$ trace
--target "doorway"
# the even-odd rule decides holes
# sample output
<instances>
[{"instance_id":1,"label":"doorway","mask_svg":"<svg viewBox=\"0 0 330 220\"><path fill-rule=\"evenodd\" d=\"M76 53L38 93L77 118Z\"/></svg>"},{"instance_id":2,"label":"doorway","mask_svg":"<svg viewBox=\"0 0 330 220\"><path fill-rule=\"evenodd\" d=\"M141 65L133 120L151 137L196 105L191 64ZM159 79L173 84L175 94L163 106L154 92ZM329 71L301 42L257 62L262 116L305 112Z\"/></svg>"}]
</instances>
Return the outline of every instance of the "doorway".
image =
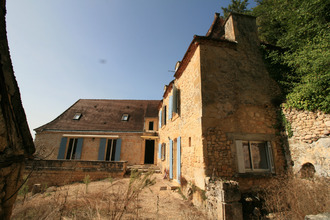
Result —
<instances>
[{"instance_id":1,"label":"doorway","mask_svg":"<svg viewBox=\"0 0 330 220\"><path fill-rule=\"evenodd\" d=\"M147 164L154 164L154 145L155 141L153 140L146 140L145 143L145 158L144 163Z\"/></svg>"}]
</instances>

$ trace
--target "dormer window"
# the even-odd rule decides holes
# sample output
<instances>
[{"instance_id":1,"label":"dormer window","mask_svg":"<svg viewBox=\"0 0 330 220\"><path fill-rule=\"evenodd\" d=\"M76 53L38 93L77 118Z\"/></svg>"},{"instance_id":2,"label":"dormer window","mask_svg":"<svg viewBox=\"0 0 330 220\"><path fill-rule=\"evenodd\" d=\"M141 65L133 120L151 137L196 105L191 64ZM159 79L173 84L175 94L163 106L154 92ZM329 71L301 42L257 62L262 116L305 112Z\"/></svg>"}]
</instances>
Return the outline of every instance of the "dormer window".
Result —
<instances>
[{"instance_id":1,"label":"dormer window","mask_svg":"<svg viewBox=\"0 0 330 220\"><path fill-rule=\"evenodd\" d=\"M129 118L129 114L123 114L121 120L124 121L128 121Z\"/></svg>"},{"instance_id":2,"label":"dormer window","mask_svg":"<svg viewBox=\"0 0 330 220\"><path fill-rule=\"evenodd\" d=\"M153 121L149 121L149 130L152 131L154 130L154 122Z\"/></svg>"},{"instance_id":3,"label":"dormer window","mask_svg":"<svg viewBox=\"0 0 330 220\"><path fill-rule=\"evenodd\" d=\"M79 120L81 118L82 114L80 113L75 113L74 118L73 116L73 120Z\"/></svg>"}]
</instances>

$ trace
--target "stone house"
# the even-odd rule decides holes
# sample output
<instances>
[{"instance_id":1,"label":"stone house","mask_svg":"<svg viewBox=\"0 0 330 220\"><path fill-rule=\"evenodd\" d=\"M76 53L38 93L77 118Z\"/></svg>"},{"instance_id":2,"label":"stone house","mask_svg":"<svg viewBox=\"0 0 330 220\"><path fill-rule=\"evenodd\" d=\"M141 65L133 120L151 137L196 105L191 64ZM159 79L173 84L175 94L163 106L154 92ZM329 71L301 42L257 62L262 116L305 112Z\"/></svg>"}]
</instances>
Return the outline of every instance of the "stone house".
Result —
<instances>
[{"instance_id":1,"label":"stone house","mask_svg":"<svg viewBox=\"0 0 330 220\"><path fill-rule=\"evenodd\" d=\"M54 120L47 124L35 129L36 133L35 143L38 155L42 155L42 159L51 160L71 160L94 161L127 161L128 165L141 164L152 164L156 163L156 156L155 147L157 143L158 134L157 136L158 110L159 100L100 100L80 99Z\"/></svg>"},{"instance_id":2,"label":"stone house","mask_svg":"<svg viewBox=\"0 0 330 220\"><path fill-rule=\"evenodd\" d=\"M194 184L204 190L210 178L218 178L238 181L241 191L246 191L270 180L273 175L284 172L286 162L283 147L275 129L277 123L276 108L271 102L280 94L278 86L270 77L263 62L257 31L256 21L255 17L233 13L225 20L221 19L216 13L213 23L205 36L194 36L182 60L176 64L174 80L165 87L163 98L159 107L159 125L158 164L162 171L166 170L169 174L169 178L180 183L183 179Z\"/></svg>"},{"instance_id":3,"label":"stone house","mask_svg":"<svg viewBox=\"0 0 330 220\"><path fill-rule=\"evenodd\" d=\"M162 101L134 100L79 100L65 112L53 121L36 129L36 149L49 159L69 160L73 159L111 161L126 160L130 164L157 164L162 172L168 172L169 178L179 183L185 180L204 190L210 178L218 178L238 181L242 192L269 181L273 175L283 173L287 162L280 137L276 135L277 111L273 101L280 93L277 83L270 78L262 58L255 17L233 13L226 20L220 19L219 14L215 14L214 20L205 37L195 35L182 60L176 64L174 79L164 89Z\"/></svg>"}]
</instances>

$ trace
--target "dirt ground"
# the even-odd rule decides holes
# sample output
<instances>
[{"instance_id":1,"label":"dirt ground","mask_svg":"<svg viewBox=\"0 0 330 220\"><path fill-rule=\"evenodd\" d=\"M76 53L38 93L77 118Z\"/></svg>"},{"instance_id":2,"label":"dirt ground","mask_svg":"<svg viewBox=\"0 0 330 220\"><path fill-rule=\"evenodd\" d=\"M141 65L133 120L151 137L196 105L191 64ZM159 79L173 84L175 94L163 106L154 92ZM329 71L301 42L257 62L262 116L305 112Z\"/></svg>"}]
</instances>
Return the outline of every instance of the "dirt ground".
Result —
<instances>
[{"instance_id":1,"label":"dirt ground","mask_svg":"<svg viewBox=\"0 0 330 220\"><path fill-rule=\"evenodd\" d=\"M169 181L163 179L161 174L152 174L152 176L144 175L132 178L116 179L108 179L100 181L90 182L86 187L86 183L77 183L60 187L50 187L42 193L38 193L32 196L31 193L27 194L24 200L24 194L19 195L14 207L12 219L61 219L65 220L74 219L207 219L204 214L199 211L181 194L179 189L171 190Z\"/></svg>"}]
</instances>

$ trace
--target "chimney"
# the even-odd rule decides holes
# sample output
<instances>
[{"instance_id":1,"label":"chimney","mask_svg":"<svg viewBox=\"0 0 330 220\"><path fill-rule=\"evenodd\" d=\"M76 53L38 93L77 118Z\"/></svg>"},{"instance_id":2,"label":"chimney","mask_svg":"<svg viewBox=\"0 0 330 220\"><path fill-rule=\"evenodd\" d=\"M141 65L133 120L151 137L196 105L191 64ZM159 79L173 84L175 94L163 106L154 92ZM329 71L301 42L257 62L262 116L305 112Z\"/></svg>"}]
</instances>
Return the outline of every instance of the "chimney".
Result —
<instances>
[{"instance_id":1,"label":"chimney","mask_svg":"<svg viewBox=\"0 0 330 220\"><path fill-rule=\"evenodd\" d=\"M256 17L248 15L245 15L231 12L225 22L224 28L225 30L225 39L236 42L240 45L244 45L257 46L259 45L259 41L257 31L256 21Z\"/></svg>"}]
</instances>

